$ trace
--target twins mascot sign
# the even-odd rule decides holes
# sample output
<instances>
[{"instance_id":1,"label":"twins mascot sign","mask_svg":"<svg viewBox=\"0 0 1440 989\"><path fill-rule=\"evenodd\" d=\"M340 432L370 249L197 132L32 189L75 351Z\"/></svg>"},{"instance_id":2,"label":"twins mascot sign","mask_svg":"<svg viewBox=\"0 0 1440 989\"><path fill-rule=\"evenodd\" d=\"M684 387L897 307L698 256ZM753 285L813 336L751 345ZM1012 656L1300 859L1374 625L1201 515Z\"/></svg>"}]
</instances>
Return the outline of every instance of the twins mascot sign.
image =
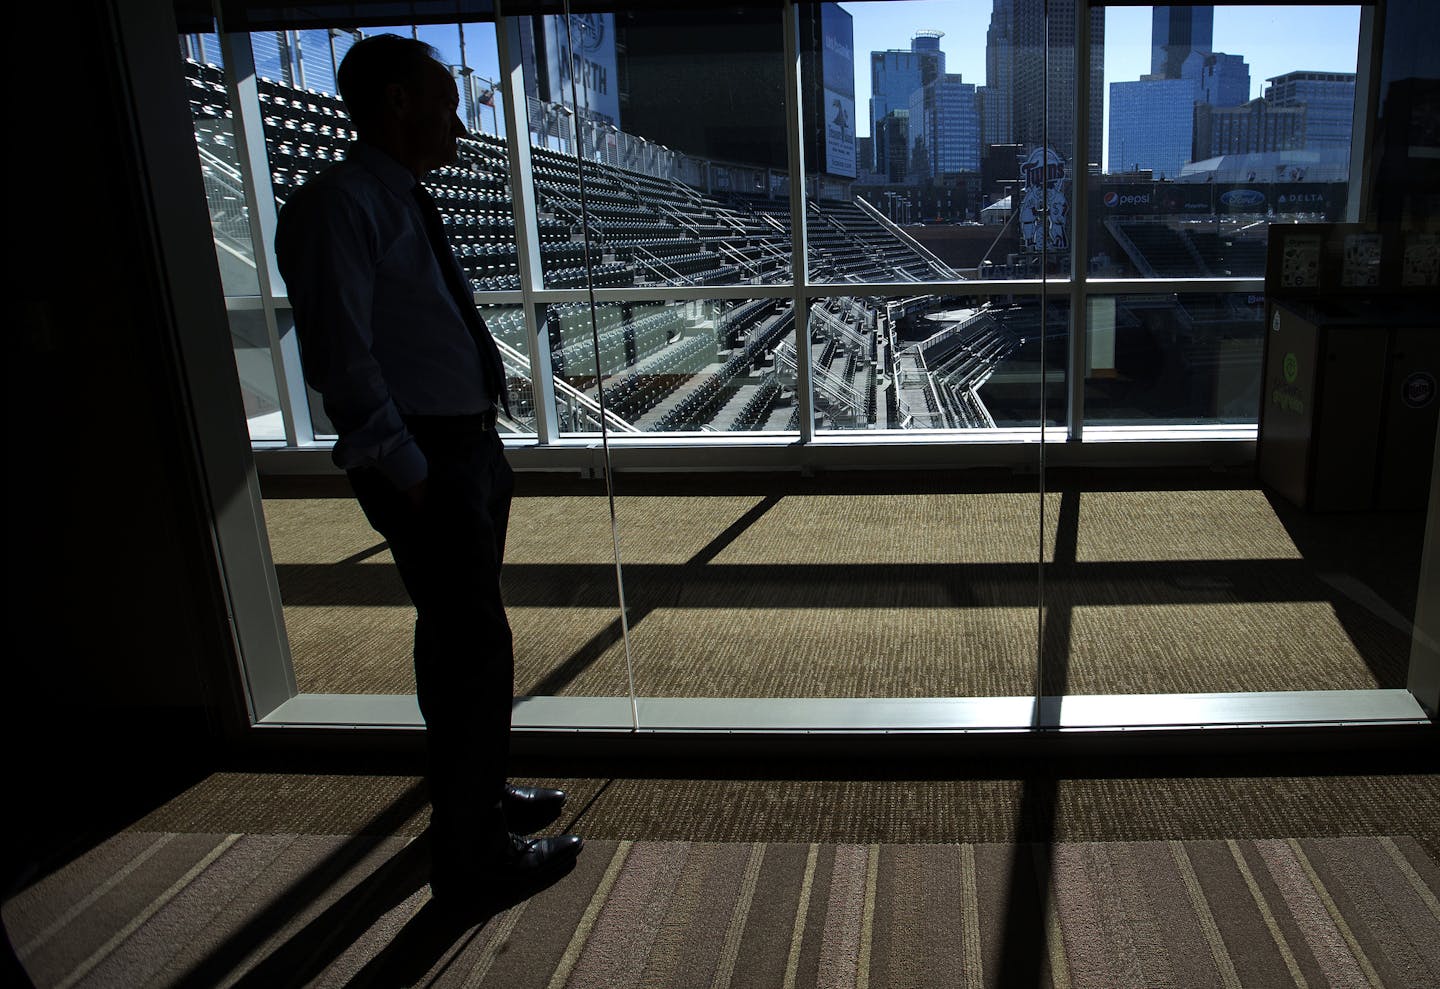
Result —
<instances>
[{"instance_id":1,"label":"twins mascot sign","mask_svg":"<svg viewBox=\"0 0 1440 989\"><path fill-rule=\"evenodd\" d=\"M1029 249L1038 252L1044 249L1063 250L1068 248L1068 203L1064 186L1066 174L1064 161L1050 148L1036 148L1021 165L1024 190L1019 212L1022 240Z\"/></svg>"}]
</instances>

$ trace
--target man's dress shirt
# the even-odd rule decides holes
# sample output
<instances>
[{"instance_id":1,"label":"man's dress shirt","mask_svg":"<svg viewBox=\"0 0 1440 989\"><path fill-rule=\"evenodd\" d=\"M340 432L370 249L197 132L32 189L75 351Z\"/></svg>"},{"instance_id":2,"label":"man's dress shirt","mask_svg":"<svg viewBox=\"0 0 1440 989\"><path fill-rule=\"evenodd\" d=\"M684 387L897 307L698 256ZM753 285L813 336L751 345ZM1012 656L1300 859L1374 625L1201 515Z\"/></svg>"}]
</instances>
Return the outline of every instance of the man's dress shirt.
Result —
<instances>
[{"instance_id":1,"label":"man's dress shirt","mask_svg":"<svg viewBox=\"0 0 1440 989\"><path fill-rule=\"evenodd\" d=\"M479 350L439 267L454 258L439 259L431 246L413 190L417 183L413 174L384 152L358 141L344 158L296 191L281 211L275 239L277 259L294 315L307 380L323 397L325 410L339 434L331 457L340 468L375 467L398 489L408 489L428 476L427 460L405 425L401 415L458 415L482 413L492 407Z\"/></svg>"}]
</instances>

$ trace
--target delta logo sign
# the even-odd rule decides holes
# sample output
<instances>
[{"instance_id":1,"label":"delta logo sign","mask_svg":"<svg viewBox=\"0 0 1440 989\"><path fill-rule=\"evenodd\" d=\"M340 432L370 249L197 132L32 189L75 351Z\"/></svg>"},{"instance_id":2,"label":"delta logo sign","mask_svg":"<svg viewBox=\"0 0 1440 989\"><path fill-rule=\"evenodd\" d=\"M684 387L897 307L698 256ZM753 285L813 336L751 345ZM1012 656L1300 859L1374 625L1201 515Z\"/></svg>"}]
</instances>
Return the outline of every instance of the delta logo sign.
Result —
<instances>
[{"instance_id":1,"label":"delta logo sign","mask_svg":"<svg viewBox=\"0 0 1440 989\"><path fill-rule=\"evenodd\" d=\"M1287 211L1324 211L1326 204L1326 197L1321 193L1287 193L1277 196L1277 208Z\"/></svg>"}]
</instances>

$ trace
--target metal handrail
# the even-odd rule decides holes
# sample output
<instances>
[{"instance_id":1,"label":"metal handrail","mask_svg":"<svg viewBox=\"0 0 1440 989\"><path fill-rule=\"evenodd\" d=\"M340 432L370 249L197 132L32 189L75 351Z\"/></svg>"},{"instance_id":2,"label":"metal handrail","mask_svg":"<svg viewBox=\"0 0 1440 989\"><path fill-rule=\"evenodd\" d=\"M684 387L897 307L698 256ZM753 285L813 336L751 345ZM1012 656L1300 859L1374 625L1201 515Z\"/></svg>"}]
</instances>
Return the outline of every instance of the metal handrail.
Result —
<instances>
[{"instance_id":1,"label":"metal handrail","mask_svg":"<svg viewBox=\"0 0 1440 989\"><path fill-rule=\"evenodd\" d=\"M827 393L830 397L856 414L865 414L867 406L865 393L828 368L813 363L812 368L812 376L820 392ZM794 342L788 339L775 352L776 364L784 364L787 370L793 371L798 374L798 357L794 352Z\"/></svg>"},{"instance_id":2,"label":"metal handrail","mask_svg":"<svg viewBox=\"0 0 1440 989\"><path fill-rule=\"evenodd\" d=\"M823 306L816 306L810 310L811 318L816 318L827 328L844 336L862 348L869 350L873 344L873 340L865 334L852 327L842 319L829 311Z\"/></svg>"},{"instance_id":3,"label":"metal handrail","mask_svg":"<svg viewBox=\"0 0 1440 989\"><path fill-rule=\"evenodd\" d=\"M1110 231L1119 245L1124 249L1142 275L1151 278L1159 278L1158 274L1152 265L1127 234L1125 234L1114 217L1107 217L1104 222L1106 229Z\"/></svg>"},{"instance_id":4,"label":"metal handrail","mask_svg":"<svg viewBox=\"0 0 1440 989\"><path fill-rule=\"evenodd\" d=\"M251 230L242 206L237 205L233 211L222 207L226 199L233 199L238 205L246 201L243 183L238 171L208 150L198 148L202 166L202 178L205 185L207 202L222 209L220 215L211 217L212 232L235 254L251 265L255 264Z\"/></svg>"},{"instance_id":5,"label":"metal handrail","mask_svg":"<svg viewBox=\"0 0 1440 989\"><path fill-rule=\"evenodd\" d=\"M595 422L601 421L601 409L599 403L571 385L561 377L552 375L552 379L557 395L564 395L583 408ZM501 353L503 358L508 358L508 363L525 380L534 386L528 357L497 337L495 342ZM616 414L607 407L604 412L604 422L611 428L619 432L638 433L643 431Z\"/></svg>"},{"instance_id":6,"label":"metal handrail","mask_svg":"<svg viewBox=\"0 0 1440 989\"><path fill-rule=\"evenodd\" d=\"M668 270L670 276L686 285L696 285L701 284L690 276L686 276L647 249L637 245L630 248L633 259L638 260L663 280L667 276L661 268Z\"/></svg>"},{"instance_id":7,"label":"metal handrail","mask_svg":"<svg viewBox=\"0 0 1440 989\"><path fill-rule=\"evenodd\" d=\"M871 204L862 197L856 196L855 201L861 208L893 233L901 238L929 263L937 267L937 270L947 277L957 280L963 279L962 275L945 263Z\"/></svg>"}]
</instances>

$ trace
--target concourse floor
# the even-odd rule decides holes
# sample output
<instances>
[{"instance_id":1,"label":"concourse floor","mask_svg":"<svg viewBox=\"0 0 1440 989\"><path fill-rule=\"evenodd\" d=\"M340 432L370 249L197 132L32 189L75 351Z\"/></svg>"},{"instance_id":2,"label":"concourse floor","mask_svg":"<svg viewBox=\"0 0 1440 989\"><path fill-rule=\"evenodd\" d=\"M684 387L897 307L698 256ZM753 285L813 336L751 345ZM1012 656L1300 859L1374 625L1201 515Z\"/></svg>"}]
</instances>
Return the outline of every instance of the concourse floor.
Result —
<instances>
[{"instance_id":1,"label":"concourse floor","mask_svg":"<svg viewBox=\"0 0 1440 989\"><path fill-rule=\"evenodd\" d=\"M1404 686L1423 529L1422 513L1309 515L1237 476L1050 472L1042 505L1035 477L959 472L859 472L809 478L774 474L619 475L616 502L636 692L642 696L803 697L1014 696L1035 692L1037 640L1043 634L1045 693L1104 694L1390 688ZM341 477L266 480L264 509L299 689L309 693L402 693L414 691L410 654L414 615L385 545L366 522ZM521 473L512 517L503 584L516 642L518 694L619 697L628 687L604 483L563 475ZM1041 545L1044 553L1044 623L1038 613Z\"/></svg>"}]
</instances>

